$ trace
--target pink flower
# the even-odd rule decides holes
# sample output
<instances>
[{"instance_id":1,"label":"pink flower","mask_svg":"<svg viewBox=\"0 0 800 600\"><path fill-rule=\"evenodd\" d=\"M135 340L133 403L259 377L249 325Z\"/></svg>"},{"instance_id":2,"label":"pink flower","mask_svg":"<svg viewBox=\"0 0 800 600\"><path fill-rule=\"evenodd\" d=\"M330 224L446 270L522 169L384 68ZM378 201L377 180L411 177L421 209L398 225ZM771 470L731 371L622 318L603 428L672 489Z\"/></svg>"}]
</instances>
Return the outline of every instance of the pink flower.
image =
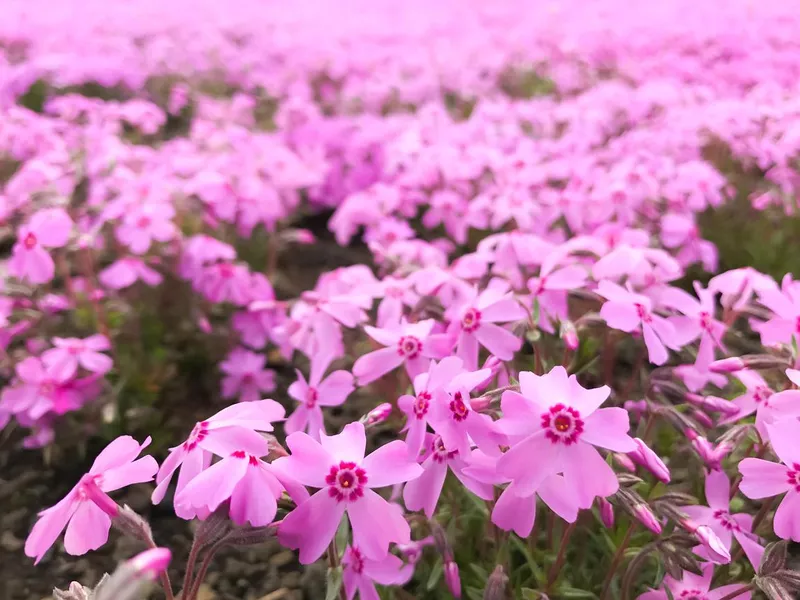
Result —
<instances>
[{"instance_id":1,"label":"pink flower","mask_svg":"<svg viewBox=\"0 0 800 600\"><path fill-rule=\"evenodd\" d=\"M300 550L300 562L307 565L318 559L333 538L343 515L347 513L353 533L353 542L367 557L378 560L385 557L390 543L408 543L410 539L410 528L397 505L390 504L371 489L412 480L420 476L424 469L408 458L406 443L397 440L383 446L364 458L366 442L364 426L359 423L350 423L340 434L333 436L322 435L320 443L300 431L287 436L286 443L292 454L273 463L274 467L290 474L301 483L320 490L285 517L279 529L279 540L287 547Z\"/></svg>"},{"instance_id":2,"label":"pink flower","mask_svg":"<svg viewBox=\"0 0 800 600\"><path fill-rule=\"evenodd\" d=\"M512 480L516 487L518 495L531 495L550 474L563 473L567 484L574 489L580 507L589 509L596 495L606 497L616 492L619 486L616 476L594 446L598 446L619 452L630 452L636 450L636 444L627 434L630 419L623 408L597 408L608 398L610 391L607 386L590 390L582 387L574 375L568 377L565 368L558 366L542 377L529 372L521 372L519 377L521 394L510 390L503 393L501 404L503 417L500 422L501 428L510 436L525 436L498 460L498 472ZM537 461L529 460L536 455Z\"/></svg>"},{"instance_id":3,"label":"pink flower","mask_svg":"<svg viewBox=\"0 0 800 600\"><path fill-rule=\"evenodd\" d=\"M98 278L101 284L106 287L112 289L117 290L126 288L132 285L137 281L141 281L151 287L160 284L163 278L159 273L148 266L145 262L140 259L131 257L126 257L116 261L108 267L104 269L98 274Z\"/></svg>"},{"instance_id":4,"label":"pink flower","mask_svg":"<svg viewBox=\"0 0 800 600\"><path fill-rule=\"evenodd\" d=\"M726 474L720 470L713 470L706 473L705 488L706 499L708 506L693 505L681 507L682 511L696 523L709 526L723 544L726 550L730 551L733 537L737 540L755 569L758 569L763 551L755 536L751 534L753 517L749 514L743 513L732 514L729 509L730 483ZM701 547L696 553L708 560L712 558L704 552L705 548Z\"/></svg>"},{"instance_id":5,"label":"pink flower","mask_svg":"<svg viewBox=\"0 0 800 600\"><path fill-rule=\"evenodd\" d=\"M650 362L657 365L663 365L669 356L665 346L674 349L679 349L681 345L676 338L676 333L673 325L665 318L653 313L652 301L646 296L629 291L614 283L607 281L600 281L596 292L607 299L601 308L600 314L606 321L609 327L627 332L642 331L645 343L648 350Z\"/></svg>"},{"instance_id":6,"label":"pink flower","mask_svg":"<svg viewBox=\"0 0 800 600\"><path fill-rule=\"evenodd\" d=\"M69 554L80 555L100 547L107 541L112 519L93 501L92 496L103 498L106 493L132 484L150 481L158 469L156 461L150 456L136 458L150 442L149 436L141 445L129 436L123 436L114 440L97 456L89 471L69 493L57 504L41 512L40 517L26 540L25 554L39 561L65 528L67 529L64 541L65 549Z\"/></svg>"},{"instance_id":7,"label":"pink flower","mask_svg":"<svg viewBox=\"0 0 800 600\"><path fill-rule=\"evenodd\" d=\"M243 348L235 348L220 365L220 369L225 375L222 382L222 395L226 398L233 398L238 396L240 401L245 402L259 400L264 392L272 392L275 388L275 377L273 371L265 368L266 356L251 352Z\"/></svg>"},{"instance_id":8,"label":"pink flower","mask_svg":"<svg viewBox=\"0 0 800 600\"><path fill-rule=\"evenodd\" d=\"M746 267L728 271L715 276L708 282L708 289L717 292L721 293L721 303L723 307L740 311L751 301L754 294L763 290L770 289L777 291L778 287L774 280L750 267Z\"/></svg>"},{"instance_id":9,"label":"pink flower","mask_svg":"<svg viewBox=\"0 0 800 600\"><path fill-rule=\"evenodd\" d=\"M379 560L371 559L365 555L355 546L348 546L345 550L342 562L344 568L343 575L343 583L348 600L353 600L357 592L361 600L379 600L379 596L375 587L375 583L383 585L402 585L409 581L413 573L413 565L407 565L395 555L389 554Z\"/></svg>"},{"instance_id":10,"label":"pink flower","mask_svg":"<svg viewBox=\"0 0 800 600\"><path fill-rule=\"evenodd\" d=\"M285 490L298 503L305 501L309 496L305 488L293 480L288 474L278 471L259 457L240 449L231 453L193 478L175 497L175 505L186 512L195 512L201 516L215 511L223 502L230 501L229 514L234 523L241 526L247 523L254 527L266 526L272 522L277 511L277 502Z\"/></svg>"},{"instance_id":11,"label":"pink flower","mask_svg":"<svg viewBox=\"0 0 800 600\"><path fill-rule=\"evenodd\" d=\"M800 423L795 419L787 419L779 422L766 424L770 442L774 451L783 464L777 463L755 458L746 458L739 463L739 470L743 477L740 487L743 494L752 499L759 499L786 493L775 514L773 525L776 535L782 538L800 542L800 446L797 442L800 431Z\"/></svg>"},{"instance_id":12,"label":"pink flower","mask_svg":"<svg viewBox=\"0 0 800 600\"><path fill-rule=\"evenodd\" d=\"M538 277L534 277L528 280L527 285L532 301L538 304L539 314L540 314L539 325L549 332L554 332L553 323L560 321L565 321L569 318L567 301L569 290L579 290L585 286L587 277L586 269L578 265L559 266L560 260L564 258L564 253L560 251L554 251L544 260Z\"/></svg>"},{"instance_id":13,"label":"pink flower","mask_svg":"<svg viewBox=\"0 0 800 600\"><path fill-rule=\"evenodd\" d=\"M694 282L694 288L699 300L694 298L679 288L667 287L661 295L660 301L663 306L679 310L684 316L673 317L670 321L675 328L677 338L683 345L700 338L700 349L697 353L702 353L705 346L712 348L710 352L706 350L713 358L713 348L718 348L724 352L728 352L722 342L727 328L724 324L715 318L714 291L707 289L703 289L698 282Z\"/></svg>"},{"instance_id":14,"label":"pink flower","mask_svg":"<svg viewBox=\"0 0 800 600\"><path fill-rule=\"evenodd\" d=\"M406 483L403 492L403 497L407 509L412 511L423 510L427 517L431 518L435 510L448 470L452 471L458 480L471 492L480 498L486 500L490 500L494 498L492 485L478 481L463 472L468 465L467 457L461 456L458 450L449 451L445 446L440 436L428 435L427 440L427 457L423 456L422 466L424 470L423 474L419 477Z\"/></svg>"},{"instance_id":15,"label":"pink flower","mask_svg":"<svg viewBox=\"0 0 800 600\"><path fill-rule=\"evenodd\" d=\"M64 380L72 378L76 373L79 365L91 373L104 374L112 368L113 362L111 358L101 352L111 349L110 341L103 335L94 335L84 339L74 338L53 338L53 343L55 347L44 352L41 357L44 364L58 379Z\"/></svg>"},{"instance_id":16,"label":"pink flower","mask_svg":"<svg viewBox=\"0 0 800 600\"><path fill-rule=\"evenodd\" d=\"M3 408L14 414L26 413L31 419L38 419L50 411L60 415L78 408L84 403L82 397L72 384L71 377L66 376L55 368L45 365L39 357L28 357L16 365L16 374L19 382L12 387L6 387L2 393Z\"/></svg>"},{"instance_id":17,"label":"pink flower","mask_svg":"<svg viewBox=\"0 0 800 600\"><path fill-rule=\"evenodd\" d=\"M165 202L152 202L131 206L129 211L125 213L122 223L116 228L116 236L119 241L127 246L135 254L145 254L153 242L165 242L176 236L177 229L171 220L175 215L175 209L169 204Z\"/></svg>"},{"instance_id":18,"label":"pink flower","mask_svg":"<svg viewBox=\"0 0 800 600\"><path fill-rule=\"evenodd\" d=\"M253 299L251 294L252 276L247 265L224 262L203 267L193 278L193 286L212 302L218 303L227 302L239 306L247 305Z\"/></svg>"},{"instance_id":19,"label":"pink flower","mask_svg":"<svg viewBox=\"0 0 800 600\"><path fill-rule=\"evenodd\" d=\"M714 567L713 563L707 563L702 566L702 575L697 575L684 570L682 580L676 580L668 575L664 577L664 581L662 585L663 590L652 590L640 595L637 600L654 600L687 599L694 598L706 600L720 600L736 590L742 588L742 584L733 584L720 587L710 590ZM751 592L747 591L735 597L738 599L745 600L751 600Z\"/></svg>"},{"instance_id":20,"label":"pink flower","mask_svg":"<svg viewBox=\"0 0 800 600\"><path fill-rule=\"evenodd\" d=\"M507 291L507 286L503 284L491 285L479 294L474 290L471 299L463 306L455 310L456 318L452 322L447 332L457 340L457 356L463 360L466 368L470 370L477 370L479 345L483 346L492 354L502 360L511 360L522 345L522 340L506 329L496 324L521 320L527 318L527 312L515 298L513 293Z\"/></svg>"},{"instance_id":21,"label":"pink flower","mask_svg":"<svg viewBox=\"0 0 800 600\"><path fill-rule=\"evenodd\" d=\"M152 502L158 505L164 497L172 477L176 470L180 469L176 491L176 497L193 478L209 467L212 454L222 457L227 457L240 450L256 456L265 456L269 451L269 442L257 432L271 432L273 428L272 423L283 419L285 411L281 405L271 399L252 402L242 403L226 408L204 421L196 423L190 435L182 444L171 449L170 453L161 466L156 477L156 487L152 495ZM197 515L192 511L185 511L176 506L176 513L179 517L189 519Z\"/></svg>"},{"instance_id":22,"label":"pink flower","mask_svg":"<svg viewBox=\"0 0 800 600\"><path fill-rule=\"evenodd\" d=\"M768 432L765 426L767 423L787 417L800 415L800 390L786 390L776 394L757 371L741 370L734 374L745 387L747 391L733 400L733 404L739 408L738 412L720 422L720 424L728 424L737 422L755 413L756 414L755 425L763 440L768 440Z\"/></svg>"},{"instance_id":23,"label":"pink flower","mask_svg":"<svg viewBox=\"0 0 800 600\"><path fill-rule=\"evenodd\" d=\"M369 326L364 327L365 332L372 338L386 347L359 357L353 365L353 372L360 386L368 384L403 364L412 380L427 369L431 358L439 358L442 353L440 348L435 344L429 343L429 337L435 324L433 318L415 323L400 323L397 327L390 329L382 329Z\"/></svg>"},{"instance_id":24,"label":"pink flower","mask_svg":"<svg viewBox=\"0 0 800 600\"><path fill-rule=\"evenodd\" d=\"M787 274L782 280L780 290L768 287L758 290L759 302L766 307L773 313L773 317L766 322L754 325L754 329L760 334L763 345L769 346L781 343L789 343L793 337L800 335L800 282L793 280L791 274Z\"/></svg>"},{"instance_id":25,"label":"pink flower","mask_svg":"<svg viewBox=\"0 0 800 600\"><path fill-rule=\"evenodd\" d=\"M324 373L330 363L330 358L320 355L314 355L311 360L311 370L308 383L300 371L296 371L298 379L288 387L288 394L299 403L294 412L290 415L285 424L285 432L289 434L299 431L305 431L316 440L320 440L320 432L325 433L322 406L340 406L354 389L353 376L348 372L343 370L335 371L323 379Z\"/></svg>"},{"instance_id":26,"label":"pink flower","mask_svg":"<svg viewBox=\"0 0 800 600\"><path fill-rule=\"evenodd\" d=\"M9 262L9 272L17 278L27 280L34 284L41 284L49 281L53 278L55 271L55 263L45 248L56 248L65 246L69 240L73 226L73 222L65 210L58 208L51 208L38 211L32 216L27 225L23 225L17 232L17 241L12 249L13 254Z\"/></svg>"}]
</instances>

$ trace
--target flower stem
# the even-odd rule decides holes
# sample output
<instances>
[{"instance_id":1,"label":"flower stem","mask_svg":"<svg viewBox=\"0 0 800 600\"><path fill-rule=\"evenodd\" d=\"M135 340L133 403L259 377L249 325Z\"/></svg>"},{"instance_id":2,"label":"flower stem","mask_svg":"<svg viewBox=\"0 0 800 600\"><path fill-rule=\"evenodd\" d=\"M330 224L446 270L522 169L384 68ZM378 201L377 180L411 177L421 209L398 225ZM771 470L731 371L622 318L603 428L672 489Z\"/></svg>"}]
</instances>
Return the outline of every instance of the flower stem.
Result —
<instances>
[{"instance_id":1,"label":"flower stem","mask_svg":"<svg viewBox=\"0 0 800 600\"><path fill-rule=\"evenodd\" d=\"M327 551L329 567L330 569L335 570L339 567L339 555L335 535L329 546ZM340 600L347 600L343 582L339 590L339 596Z\"/></svg>"},{"instance_id":2,"label":"flower stem","mask_svg":"<svg viewBox=\"0 0 800 600\"><path fill-rule=\"evenodd\" d=\"M577 520L574 522L569 524L562 537L558 554L555 562L551 568L548 577L545 593L549 593L556 580L566 558L566 551L572 534L577 524Z\"/></svg>"},{"instance_id":3,"label":"flower stem","mask_svg":"<svg viewBox=\"0 0 800 600\"><path fill-rule=\"evenodd\" d=\"M631 523L628 528L613 557L611 565L602 586L602 591L600 596L600 600L605 600L610 589L610 586L617 568L618 569L633 532L636 526L636 523Z\"/></svg>"}]
</instances>

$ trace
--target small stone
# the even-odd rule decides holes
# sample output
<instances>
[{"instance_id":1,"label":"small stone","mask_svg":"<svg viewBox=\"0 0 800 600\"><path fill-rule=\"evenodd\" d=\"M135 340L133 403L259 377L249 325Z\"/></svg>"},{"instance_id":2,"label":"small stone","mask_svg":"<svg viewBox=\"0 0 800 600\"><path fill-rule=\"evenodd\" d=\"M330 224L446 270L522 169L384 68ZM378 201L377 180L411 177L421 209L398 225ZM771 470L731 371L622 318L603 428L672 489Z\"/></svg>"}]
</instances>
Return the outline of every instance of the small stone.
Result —
<instances>
[{"instance_id":1,"label":"small stone","mask_svg":"<svg viewBox=\"0 0 800 600\"><path fill-rule=\"evenodd\" d=\"M281 588L263 596L258 600L288 600L290 594L290 590L286 588Z\"/></svg>"},{"instance_id":2,"label":"small stone","mask_svg":"<svg viewBox=\"0 0 800 600\"><path fill-rule=\"evenodd\" d=\"M206 584L202 584L198 591L197 600L216 600L216 595L212 588Z\"/></svg>"},{"instance_id":3,"label":"small stone","mask_svg":"<svg viewBox=\"0 0 800 600\"><path fill-rule=\"evenodd\" d=\"M294 560L294 553L290 551L284 551L276 554L271 557L269 562L273 565L280 567L284 566L290 563Z\"/></svg>"},{"instance_id":4,"label":"small stone","mask_svg":"<svg viewBox=\"0 0 800 600\"><path fill-rule=\"evenodd\" d=\"M14 536L10 531L4 531L0 537L0 546L4 549L12 552L17 551L22 548L23 542L19 539Z\"/></svg>"}]
</instances>

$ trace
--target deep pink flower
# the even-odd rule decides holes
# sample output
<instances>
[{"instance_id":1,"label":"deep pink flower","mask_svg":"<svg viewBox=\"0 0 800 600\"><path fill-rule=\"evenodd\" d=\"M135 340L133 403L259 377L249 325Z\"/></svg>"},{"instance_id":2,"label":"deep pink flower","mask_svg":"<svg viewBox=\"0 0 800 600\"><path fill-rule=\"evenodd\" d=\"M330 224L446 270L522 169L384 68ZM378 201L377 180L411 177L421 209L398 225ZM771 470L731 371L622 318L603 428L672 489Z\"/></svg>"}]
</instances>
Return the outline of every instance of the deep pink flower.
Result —
<instances>
[{"instance_id":1,"label":"deep pink flower","mask_svg":"<svg viewBox=\"0 0 800 600\"><path fill-rule=\"evenodd\" d=\"M56 368L44 364L39 357L28 357L16 365L15 369L18 380L17 384L5 388L2 393L2 402L4 409L14 414L24 413L33 419L37 419L49 412L60 414L79 408L83 403L83 398L73 385L71 376L66 376Z\"/></svg>"},{"instance_id":2,"label":"deep pink flower","mask_svg":"<svg viewBox=\"0 0 800 600\"><path fill-rule=\"evenodd\" d=\"M766 424L770 442L774 451L783 464L777 463L755 458L746 458L739 463L739 470L743 477L739 488L744 495L752 499L759 499L786 493L776 512L773 523L775 534L784 539L789 539L800 543L800 446L797 442L800 435L800 422L796 419L787 419L779 422Z\"/></svg>"},{"instance_id":3,"label":"deep pink flower","mask_svg":"<svg viewBox=\"0 0 800 600\"><path fill-rule=\"evenodd\" d=\"M547 476L562 472L568 486L573 487L581 508L589 508L596 496L605 497L616 492L619 485L615 474L595 448L597 446L620 452L636 451L636 443L628 436L629 420L627 412L621 408L598 409L611 393L607 386L594 389L584 389L573 375L568 377L566 370L560 365L541 377L527 371L519 373L520 393L509 391L504 392L501 403L503 417L499 424L508 435L522 437L498 461L498 472L512 480L520 495L528 495L537 490ZM537 461L529 460L536 455Z\"/></svg>"},{"instance_id":4,"label":"deep pink flower","mask_svg":"<svg viewBox=\"0 0 800 600\"><path fill-rule=\"evenodd\" d=\"M435 324L433 318L415 323L402 323L392 328L381 329L365 325L364 332L386 348L363 355L357 359L353 366L353 373L361 386L372 382L403 364L411 380L428 369L431 358L440 358L443 353L441 345L429 343L429 337Z\"/></svg>"},{"instance_id":5,"label":"deep pink flower","mask_svg":"<svg viewBox=\"0 0 800 600\"><path fill-rule=\"evenodd\" d=\"M145 262L140 259L132 257L126 257L118 260L98 273L98 278L101 284L106 287L112 289L117 290L126 288L132 285L137 281L141 281L151 287L160 284L163 278L158 272L148 266Z\"/></svg>"},{"instance_id":6,"label":"deep pink flower","mask_svg":"<svg viewBox=\"0 0 800 600\"><path fill-rule=\"evenodd\" d=\"M111 344L105 336L97 334L84 339L74 338L53 338L54 348L45 351L41 357L44 364L57 379L64 380L72 378L76 373L79 365L91 373L104 374L112 368L113 362L110 357L101 352L110 350Z\"/></svg>"},{"instance_id":7,"label":"deep pink flower","mask_svg":"<svg viewBox=\"0 0 800 600\"><path fill-rule=\"evenodd\" d=\"M478 366L479 345L483 346L492 354L502 360L510 360L522 345L522 340L508 330L496 324L517 321L527 318L527 312L508 289L507 285L497 282L481 292L473 291L472 296L464 305L456 307L452 312L453 318L447 332L456 340L457 347L456 355L463 360L466 368L474 371Z\"/></svg>"},{"instance_id":8,"label":"deep pink flower","mask_svg":"<svg viewBox=\"0 0 800 600\"><path fill-rule=\"evenodd\" d=\"M330 358L322 355L316 355L311 358L311 369L308 382L299 370L296 371L298 379L288 387L288 394L299 403L296 409L287 419L284 426L285 432L289 434L299 431L304 431L316 440L320 440L320 433L325 433L322 406L338 406L345 402L346 398L354 390L353 377L349 372L342 370L336 371L323 378L325 372L330 362Z\"/></svg>"},{"instance_id":9,"label":"deep pink flower","mask_svg":"<svg viewBox=\"0 0 800 600\"><path fill-rule=\"evenodd\" d=\"M756 537L751 533L753 517L746 513L740 513L732 514L729 509L730 489L730 481L723 470L711 470L706 473L705 484L705 493L708 506L693 505L681 507L681 510L689 516L696 523L709 526L721 541L725 548L730 551L733 537L737 540L755 569L758 569L764 549L759 544ZM702 551L706 548L702 547L697 553L707 559L713 558Z\"/></svg>"},{"instance_id":10,"label":"deep pink flower","mask_svg":"<svg viewBox=\"0 0 800 600\"><path fill-rule=\"evenodd\" d=\"M279 529L279 540L287 547L300 550L300 563L309 564L321 556L335 534L343 515L347 513L353 533L353 542L367 557L378 560L385 557L390 543L408 543L410 539L410 528L397 505L390 504L371 489L411 480L421 476L423 469L409 458L405 443L397 440L383 446L364 458L366 442L364 426L359 423L350 423L340 434L332 436L322 435L320 443L304 433L298 432L287 437L286 443L292 454L273 463L274 467L290 474L301 483L319 490L285 517Z\"/></svg>"},{"instance_id":11,"label":"deep pink flower","mask_svg":"<svg viewBox=\"0 0 800 600\"><path fill-rule=\"evenodd\" d=\"M649 354L650 363L661 365L665 363L668 357L667 347L674 349L680 349L681 345L677 338L674 326L665 318L654 314L651 299L646 296L629 291L614 283L607 281L600 281L596 292L607 299L601 308L600 314L606 321L609 327L627 332L641 331Z\"/></svg>"},{"instance_id":12,"label":"deep pink flower","mask_svg":"<svg viewBox=\"0 0 800 600\"><path fill-rule=\"evenodd\" d=\"M17 233L17 241L12 250L13 254L9 262L9 272L17 278L27 280L34 284L41 284L49 281L53 278L55 271L55 263L45 248L57 248L65 246L69 240L73 226L73 222L67 213L62 208L51 208L41 210L34 214L26 225L21 226Z\"/></svg>"},{"instance_id":13,"label":"deep pink flower","mask_svg":"<svg viewBox=\"0 0 800 600\"><path fill-rule=\"evenodd\" d=\"M220 369L225 375L222 382L222 395L226 398L238 397L240 401L245 402L258 400L263 396L262 392L272 392L275 388L275 376L273 371L265 368L266 356L251 352L243 348L235 348L220 365Z\"/></svg>"},{"instance_id":14,"label":"deep pink flower","mask_svg":"<svg viewBox=\"0 0 800 600\"><path fill-rule=\"evenodd\" d=\"M180 468L176 491L176 497L193 478L209 467L212 454L225 458L237 451L243 451L256 456L265 456L269 451L269 442L257 432L270 432L274 429L272 423L283 419L285 411L281 405L271 399L252 402L240 403L226 408L206 420L196 423L190 435L181 445L173 447L161 466L156 477L156 487L152 495L153 503L158 504L164 498L173 474ZM194 511L185 511L176 506L176 513L179 517L189 519L197 515Z\"/></svg>"},{"instance_id":15,"label":"deep pink flower","mask_svg":"<svg viewBox=\"0 0 800 600\"><path fill-rule=\"evenodd\" d=\"M379 560L371 559L359 550L357 546L348 546L345 550L342 560L343 568L343 583L348 600L352 600L358 592L360 600L379 600L379 596L375 587L375 583L383 585L402 585L408 582L413 574L413 564L404 564L402 560L395 555L389 554Z\"/></svg>"},{"instance_id":16,"label":"deep pink flower","mask_svg":"<svg viewBox=\"0 0 800 600\"><path fill-rule=\"evenodd\" d=\"M129 436L123 436L114 440L97 456L90 469L63 499L54 506L42 511L25 544L25 554L39 561L65 528L67 529L64 541L65 549L69 554L80 555L100 547L107 541L111 520L107 513L95 503L91 496L103 498L105 493L119 489L128 485L150 481L158 469L156 461L150 456L136 458L150 442L149 436L141 445Z\"/></svg>"},{"instance_id":17,"label":"deep pink flower","mask_svg":"<svg viewBox=\"0 0 800 600\"><path fill-rule=\"evenodd\" d=\"M710 600L720 600L738 589L743 588L742 584L734 584L723 586L710 590L715 564L707 563L702 566L702 575L696 575L688 571L684 571L682 579L678 580L666 575L661 590L652 590L640 595L637 600L681 600L685 599ZM735 597L742 600L751 600L752 593L747 591ZM669 594L664 590L669 590Z\"/></svg>"},{"instance_id":18,"label":"deep pink flower","mask_svg":"<svg viewBox=\"0 0 800 600\"><path fill-rule=\"evenodd\" d=\"M434 512L440 496L448 470L452 471L458 480L472 493L485 500L490 500L494 498L492 485L477 480L464 473L464 469L468 466L467 457L461 456L458 450L447 450L440 436L427 435L426 453L421 457L424 473L417 478L410 481L404 486L403 495L406 508L412 511L423 510L427 517L431 518Z\"/></svg>"}]
</instances>

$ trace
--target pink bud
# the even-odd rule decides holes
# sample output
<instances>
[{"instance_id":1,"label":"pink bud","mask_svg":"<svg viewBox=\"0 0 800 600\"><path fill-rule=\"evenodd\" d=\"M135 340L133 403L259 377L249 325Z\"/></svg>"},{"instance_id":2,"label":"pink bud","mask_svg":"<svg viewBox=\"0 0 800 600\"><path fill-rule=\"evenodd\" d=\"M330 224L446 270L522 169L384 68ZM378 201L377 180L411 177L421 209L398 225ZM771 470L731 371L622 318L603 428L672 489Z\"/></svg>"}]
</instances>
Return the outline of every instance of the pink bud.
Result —
<instances>
[{"instance_id":1,"label":"pink bud","mask_svg":"<svg viewBox=\"0 0 800 600\"><path fill-rule=\"evenodd\" d=\"M484 396L471 400L470 405L473 410L477 412L482 412L489 408L491 404L492 398L485 396Z\"/></svg>"},{"instance_id":2,"label":"pink bud","mask_svg":"<svg viewBox=\"0 0 800 600\"><path fill-rule=\"evenodd\" d=\"M451 594L456 598L461 598L461 585L458 566L455 562L449 561L444 566L444 575L446 583Z\"/></svg>"},{"instance_id":3,"label":"pink bud","mask_svg":"<svg viewBox=\"0 0 800 600\"><path fill-rule=\"evenodd\" d=\"M655 515L647 505L643 504L638 504L633 509L635 516L643 525L656 534L660 534L662 530L662 527Z\"/></svg>"},{"instance_id":4,"label":"pink bud","mask_svg":"<svg viewBox=\"0 0 800 600\"><path fill-rule=\"evenodd\" d=\"M130 564L135 570L139 574L150 579L154 579L167 568L171 559L171 553L169 549L163 548L152 548L141 553L131 559Z\"/></svg>"},{"instance_id":5,"label":"pink bud","mask_svg":"<svg viewBox=\"0 0 800 600\"><path fill-rule=\"evenodd\" d=\"M698 539L703 545L707 551L712 562L719 563L727 563L731 561L731 556L728 550L718 536L708 525L700 525L695 528L693 532Z\"/></svg>"},{"instance_id":6,"label":"pink bud","mask_svg":"<svg viewBox=\"0 0 800 600\"><path fill-rule=\"evenodd\" d=\"M618 465L629 472L634 473L636 470L636 465L627 455L623 454L616 453L612 456Z\"/></svg>"},{"instance_id":7,"label":"pink bud","mask_svg":"<svg viewBox=\"0 0 800 600\"><path fill-rule=\"evenodd\" d=\"M615 519L613 507L605 498L599 497L598 502L599 512L601 521L605 527L611 529L614 525Z\"/></svg>"},{"instance_id":8,"label":"pink bud","mask_svg":"<svg viewBox=\"0 0 800 600\"><path fill-rule=\"evenodd\" d=\"M731 373L743 370L747 367L740 357L731 357L729 358L723 359L712 362L709 366L709 371L716 373Z\"/></svg>"},{"instance_id":9,"label":"pink bud","mask_svg":"<svg viewBox=\"0 0 800 600\"><path fill-rule=\"evenodd\" d=\"M705 397L692 393L686 393L685 398L690 404L710 410L724 413L726 415L733 415L739 412L740 408L728 400L714 396L709 396Z\"/></svg>"},{"instance_id":10,"label":"pink bud","mask_svg":"<svg viewBox=\"0 0 800 600\"><path fill-rule=\"evenodd\" d=\"M709 428L713 428L713 420L703 411L699 409L693 409L691 412L692 417L705 427Z\"/></svg>"},{"instance_id":11,"label":"pink bud","mask_svg":"<svg viewBox=\"0 0 800 600\"><path fill-rule=\"evenodd\" d=\"M568 321L564 321L561 325L560 336L568 350L575 351L579 346L579 339L576 328L572 322Z\"/></svg>"},{"instance_id":12,"label":"pink bud","mask_svg":"<svg viewBox=\"0 0 800 600\"><path fill-rule=\"evenodd\" d=\"M370 426L378 424L387 420L392 411L392 405L389 403L382 403L370 411L363 419L365 425Z\"/></svg>"},{"instance_id":13,"label":"pink bud","mask_svg":"<svg viewBox=\"0 0 800 600\"><path fill-rule=\"evenodd\" d=\"M212 332L212 328L208 319L204 316L200 316L197 320L197 325L200 330L201 331L206 334L210 334Z\"/></svg>"},{"instance_id":14,"label":"pink bud","mask_svg":"<svg viewBox=\"0 0 800 600\"><path fill-rule=\"evenodd\" d=\"M293 242L306 245L313 244L316 240L316 239L312 232L306 229L291 229L283 232L282 236L286 242Z\"/></svg>"},{"instance_id":15,"label":"pink bud","mask_svg":"<svg viewBox=\"0 0 800 600\"><path fill-rule=\"evenodd\" d=\"M634 441L637 446L636 450L627 454L630 459L644 467L652 473L656 478L665 483L669 483L671 478L669 470L660 457L656 454L639 438L635 438Z\"/></svg>"},{"instance_id":16,"label":"pink bud","mask_svg":"<svg viewBox=\"0 0 800 600\"><path fill-rule=\"evenodd\" d=\"M647 413L649 409L646 400L641 400L637 401L627 401L623 404L626 411L630 412L643 414Z\"/></svg>"},{"instance_id":17,"label":"pink bud","mask_svg":"<svg viewBox=\"0 0 800 600\"><path fill-rule=\"evenodd\" d=\"M490 369L490 374L476 386L476 389L481 390L485 389L493 380L504 367L504 362L491 354L486 360L483 366L483 369ZM473 409L474 407L474 401L473 403Z\"/></svg>"}]
</instances>

